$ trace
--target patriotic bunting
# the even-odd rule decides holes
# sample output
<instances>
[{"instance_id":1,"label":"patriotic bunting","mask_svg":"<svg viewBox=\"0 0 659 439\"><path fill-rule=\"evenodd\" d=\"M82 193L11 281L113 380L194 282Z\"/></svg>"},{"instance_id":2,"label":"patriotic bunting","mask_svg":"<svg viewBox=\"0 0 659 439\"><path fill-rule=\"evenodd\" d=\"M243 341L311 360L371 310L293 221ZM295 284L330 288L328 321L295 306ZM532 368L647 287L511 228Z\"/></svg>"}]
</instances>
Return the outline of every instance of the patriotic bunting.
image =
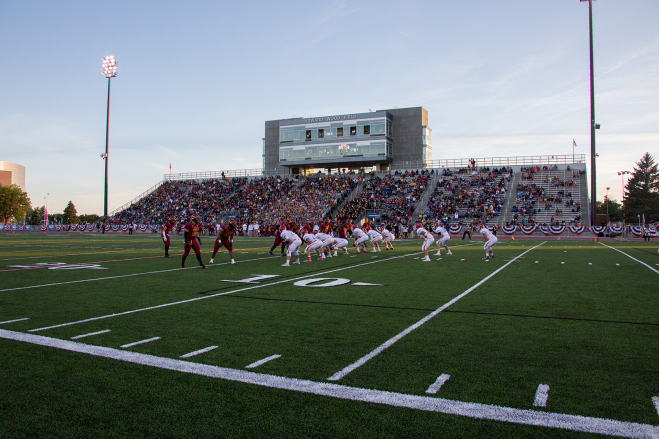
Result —
<instances>
[{"instance_id":1,"label":"patriotic bunting","mask_svg":"<svg viewBox=\"0 0 659 439\"><path fill-rule=\"evenodd\" d=\"M578 234L578 235L582 234L585 230L586 229L584 225L579 225L581 226L569 226L569 231L574 234Z\"/></svg>"},{"instance_id":2,"label":"patriotic bunting","mask_svg":"<svg viewBox=\"0 0 659 439\"><path fill-rule=\"evenodd\" d=\"M505 234L510 235L512 235L517 230L517 226L513 225L514 226L502 226L501 228Z\"/></svg>"},{"instance_id":3,"label":"patriotic bunting","mask_svg":"<svg viewBox=\"0 0 659 439\"><path fill-rule=\"evenodd\" d=\"M521 226L520 229L524 234L529 235L533 233L537 230L538 226L535 224L531 226Z\"/></svg>"},{"instance_id":4,"label":"patriotic bunting","mask_svg":"<svg viewBox=\"0 0 659 439\"><path fill-rule=\"evenodd\" d=\"M608 228L605 226L591 226L590 229L595 235L599 235L599 233L603 233Z\"/></svg>"},{"instance_id":5,"label":"patriotic bunting","mask_svg":"<svg viewBox=\"0 0 659 439\"><path fill-rule=\"evenodd\" d=\"M447 231L452 234L459 234L462 230L463 226L459 225L450 225L449 227L448 225Z\"/></svg>"}]
</instances>

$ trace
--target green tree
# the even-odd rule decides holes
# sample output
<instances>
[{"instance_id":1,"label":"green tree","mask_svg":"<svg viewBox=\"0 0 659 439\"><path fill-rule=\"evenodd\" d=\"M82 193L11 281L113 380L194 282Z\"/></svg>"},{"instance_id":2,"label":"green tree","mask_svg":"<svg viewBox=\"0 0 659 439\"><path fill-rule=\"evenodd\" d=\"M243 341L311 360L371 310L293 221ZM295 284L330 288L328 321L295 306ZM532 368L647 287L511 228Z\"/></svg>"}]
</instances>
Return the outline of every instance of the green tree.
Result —
<instances>
[{"instance_id":1,"label":"green tree","mask_svg":"<svg viewBox=\"0 0 659 439\"><path fill-rule=\"evenodd\" d=\"M610 221L615 222L619 222L623 221L623 214L622 205L613 199L608 199L608 210ZM607 214L607 196L605 196L603 202L597 201L597 214Z\"/></svg>"},{"instance_id":2,"label":"green tree","mask_svg":"<svg viewBox=\"0 0 659 439\"><path fill-rule=\"evenodd\" d=\"M632 221L639 216L645 216L646 222L659 220L659 167L654 161L653 157L647 152L636 165L632 174L625 187L626 191L626 196L624 202L624 208L627 219Z\"/></svg>"},{"instance_id":3,"label":"green tree","mask_svg":"<svg viewBox=\"0 0 659 439\"><path fill-rule=\"evenodd\" d=\"M5 224L11 219L22 220L26 215L28 211L31 207L31 203L27 193L23 192L19 186L13 184L9 186L0 186L0 218Z\"/></svg>"},{"instance_id":4,"label":"green tree","mask_svg":"<svg viewBox=\"0 0 659 439\"><path fill-rule=\"evenodd\" d=\"M63 219L65 224L78 224L80 221L77 215L77 212L75 207L71 200L69 202L65 209L64 210L64 217Z\"/></svg>"},{"instance_id":5,"label":"green tree","mask_svg":"<svg viewBox=\"0 0 659 439\"><path fill-rule=\"evenodd\" d=\"M45 206L40 206L42 207L37 207L33 209L32 208L27 212L28 221L30 224L37 225L41 224L41 223L44 218L44 214Z\"/></svg>"}]
</instances>

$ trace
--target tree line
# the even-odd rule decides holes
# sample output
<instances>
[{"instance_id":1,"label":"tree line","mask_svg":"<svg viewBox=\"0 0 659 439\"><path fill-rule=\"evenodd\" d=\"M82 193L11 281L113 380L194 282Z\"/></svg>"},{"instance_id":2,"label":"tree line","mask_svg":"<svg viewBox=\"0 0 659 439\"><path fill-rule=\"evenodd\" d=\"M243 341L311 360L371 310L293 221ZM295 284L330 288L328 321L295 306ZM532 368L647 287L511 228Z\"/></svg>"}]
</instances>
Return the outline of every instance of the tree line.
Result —
<instances>
[{"instance_id":1,"label":"tree line","mask_svg":"<svg viewBox=\"0 0 659 439\"><path fill-rule=\"evenodd\" d=\"M45 206L37 207L33 207L31 201L26 192L22 191L19 186L13 184L8 186L0 185L0 220L4 223L15 222L36 225L42 224L45 218ZM94 214L77 216L77 211L72 201L70 201L62 213L47 214L46 217L49 223L74 224L78 224L82 222L91 223L99 219L99 215Z\"/></svg>"}]
</instances>

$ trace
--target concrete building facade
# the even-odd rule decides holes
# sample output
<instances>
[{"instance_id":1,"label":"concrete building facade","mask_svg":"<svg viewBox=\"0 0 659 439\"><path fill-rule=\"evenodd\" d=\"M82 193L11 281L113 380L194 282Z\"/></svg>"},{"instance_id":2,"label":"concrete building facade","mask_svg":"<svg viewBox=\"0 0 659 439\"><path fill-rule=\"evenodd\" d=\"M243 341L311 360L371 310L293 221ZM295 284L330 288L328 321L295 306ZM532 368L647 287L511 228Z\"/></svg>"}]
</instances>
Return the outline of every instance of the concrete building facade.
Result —
<instances>
[{"instance_id":1,"label":"concrete building facade","mask_svg":"<svg viewBox=\"0 0 659 439\"><path fill-rule=\"evenodd\" d=\"M0 185L4 186L8 186L14 184L20 187L23 192L26 192L25 179L25 167L21 165L9 162L0 161Z\"/></svg>"},{"instance_id":2,"label":"concrete building facade","mask_svg":"<svg viewBox=\"0 0 659 439\"><path fill-rule=\"evenodd\" d=\"M264 170L268 173L293 174L307 174L319 171L326 172L339 169L354 170L362 168L369 168L379 170L389 170L393 168L418 167L432 160L432 143L427 110L421 107L381 110L373 112L306 118L282 119L265 122L264 153Z\"/></svg>"}]
</instances>

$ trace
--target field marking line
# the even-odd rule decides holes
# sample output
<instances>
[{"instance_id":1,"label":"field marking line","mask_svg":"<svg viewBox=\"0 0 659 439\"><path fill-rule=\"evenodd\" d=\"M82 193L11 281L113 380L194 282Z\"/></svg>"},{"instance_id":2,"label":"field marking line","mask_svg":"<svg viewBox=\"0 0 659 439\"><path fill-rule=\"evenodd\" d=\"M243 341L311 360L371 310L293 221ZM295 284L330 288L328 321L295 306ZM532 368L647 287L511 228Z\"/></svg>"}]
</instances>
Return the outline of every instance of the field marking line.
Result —
<instances>
[{"instance_id":1,"label":"field marking line","mask_svg":"<svg viewBox=\"0 0 659 439\"><path fill-rule=\"evenodd\" d=\"M652 400L654 404L658 415L659 415L659 397L655 397L657 396L653 397L652 396Z\"/></svg>"},{"instance_id":2,"label":"field marking line","mask_svg":"<svg viewBox=\"0 0 659 439\"><path fill-rule=\"evenodd\" d=\"M456 302L467 295L481 285L505 268L518 258L523 255L548 242L545 241L527 250L499 268L468 289L425 317L388 340L384 343L372 351L348 366L326 379L332 381L337 381L364 364L376 356L413 331L418 328Z\"/></svg>"},{"instance_id":3,"label":"field marking line","mask_svg":"<svg viewBox=\"0 0 659 439\"><path fill-rule=\"evenodd\" d=\"M0 261L9 261L27 259L44 258L67 257L71 256L90 255L100 255L108 253L119 252L125 252L126 250L117 251L113 250L110 250L102 252L82 253L78 254L56 255L49 255L35 256L12 258L0 259ZM162 251L162 249L135 249L142 251L155 251L157 250Z\"/></svg>"},{"instance_id":4,"label":"field marking line","mask_svg":"<svg viewBox=\"0 0 659 439\"><path fill-rule=\"evenodd\" d=\"M29 320L29 318L20 318L22 319L18 319L6 321L0 322L0 324L4 324L17 322L22 321Z\"/></svg>"},{"instance_id":5,"label":"field marking line","mask_svg":"<svg viewBox=\"0 0 659 439\"><path fill-rule=\"evenodd\" d=\"M0 338L38 345L146 366L230 381L345 400L365 402L410 409L454 415L476 419L481 419L599 434L632 438L659 438L659 427L653 425L582 416L506 407L479 403L471 403L428 396L415 395L353 387L337 384L277 376L186 361L149 355L106 347L89 345L83 343L0 329Z\"/></svg>"},{"instance_id":6,"label":"field marking line","mask_svg":"<svg viewBox=\"0 0 659 439\"><path fill-rule=\"evenodd\" d=\"M445 382L450 378L450 374L441 374L433 384L429 386L425 393L434 394L436 394L440 389Z\"/></svg>"},{"instance_id":7,"label":"field marking line","mask_svg":"<svg viewBox=\"0 0 659 439\"><path fill-rule=\"evenodd\" d=\"M71 336L71 340L79 339L82 338L101 334L111 332L110 328L105 330L103 330L95 332L84 334L72 337Z\"/></svg>"},{"instance_id":8,"label":"field marking line","mask_svg":"<svg viewBox=\"0 0 659 439\"><path fill-rule=\"evenodd\" d=\"M250 364L250 365L244 367L247 369L249 369L257 367L270 361L281 357L281 355L277 354L270 356L263 359Z\"/></svg>"},{"instance_id":9,"label":"field marking line","mask_svg":"<svg viewBox=\"0 0 659 439\"><path fill-rule=\"evenodd\" d=\"M600 242L601 245L619 252L633 260L645 266L656 273L659 274L659 270L656 269L652 267L644 262L639 260L620 250L614 247L606 245L606 244Z\"/></svg>"},{"instance_id":10,"label":"field marking line","mask_svg":"<svg viewBox=\"0 0 659 439\"><path fill-rule=\"evenodd\" d=\"M287 279L275 282L255 285L226 292L174 302L133 310L80 320L56 325L28 330L28 332L34 332L78 324L113 317L120 316L145 311L192 302L235 293L248 290L265 287L288 282L292 282L315 276L320 276L325 274L359 267L372 264L401 258L403 256L396 256L388 258L371 261L355 265L336 269L321 273L315 273L303 276L297 278Z\"/></svg>"},{"instance_id":11,"label":"field marking line","mask_svg":"<svg viewBox=\"0 0 659 439\"><path fill-rule=\"evenodd\" d=\"M549 385L540 384L537 389L533 405L536 407L546 407L548 398L548 392L550 388Z\"/></svg>"},{"instance_id":12,"label":"field marking line","mask_svg":"<svg viewBox=\"0 0 659 439\"><path fill-rule=\"evenodd\" d=\"M127 344L120 346L120 348L126 348L141 344L146 343L160 339L160 337L154 337L152 338L151 338L135 342Z\"/></svg>"},{"instance_id":13,"label":"field marking line","mask_svg":"<svg viewBox=\"0 0 659 439\"><path fill-rule=\"evenodd\" d=\"M188 358L194 356L211 351L219 347L217 346L211 346L195 351L182 355L178 358Z\"/></svg>"},{"instance_id":14,"label":"field marking line","mask_svg":"<svg viewBox=\"0 0 659 439\"><path fill-rule=\"evenodd\" d=\"M178 268L163 270L122 275L104 277L100 278L86 279L71 281L54 283L19 287L0 290L2 292L21 290L44 287L62 285L79 283L104 280L121 278L144 275L171 272L189 269L195 269L200 267L189 267L187 268ZM265 258L257 258L241 261L237 261L238 263L242 263L260 260L270 259L272 257L267 257ZM216 266L229 265L230 261L223 263L208 265L209 268Z\"/></svg>"}]
</instances>

